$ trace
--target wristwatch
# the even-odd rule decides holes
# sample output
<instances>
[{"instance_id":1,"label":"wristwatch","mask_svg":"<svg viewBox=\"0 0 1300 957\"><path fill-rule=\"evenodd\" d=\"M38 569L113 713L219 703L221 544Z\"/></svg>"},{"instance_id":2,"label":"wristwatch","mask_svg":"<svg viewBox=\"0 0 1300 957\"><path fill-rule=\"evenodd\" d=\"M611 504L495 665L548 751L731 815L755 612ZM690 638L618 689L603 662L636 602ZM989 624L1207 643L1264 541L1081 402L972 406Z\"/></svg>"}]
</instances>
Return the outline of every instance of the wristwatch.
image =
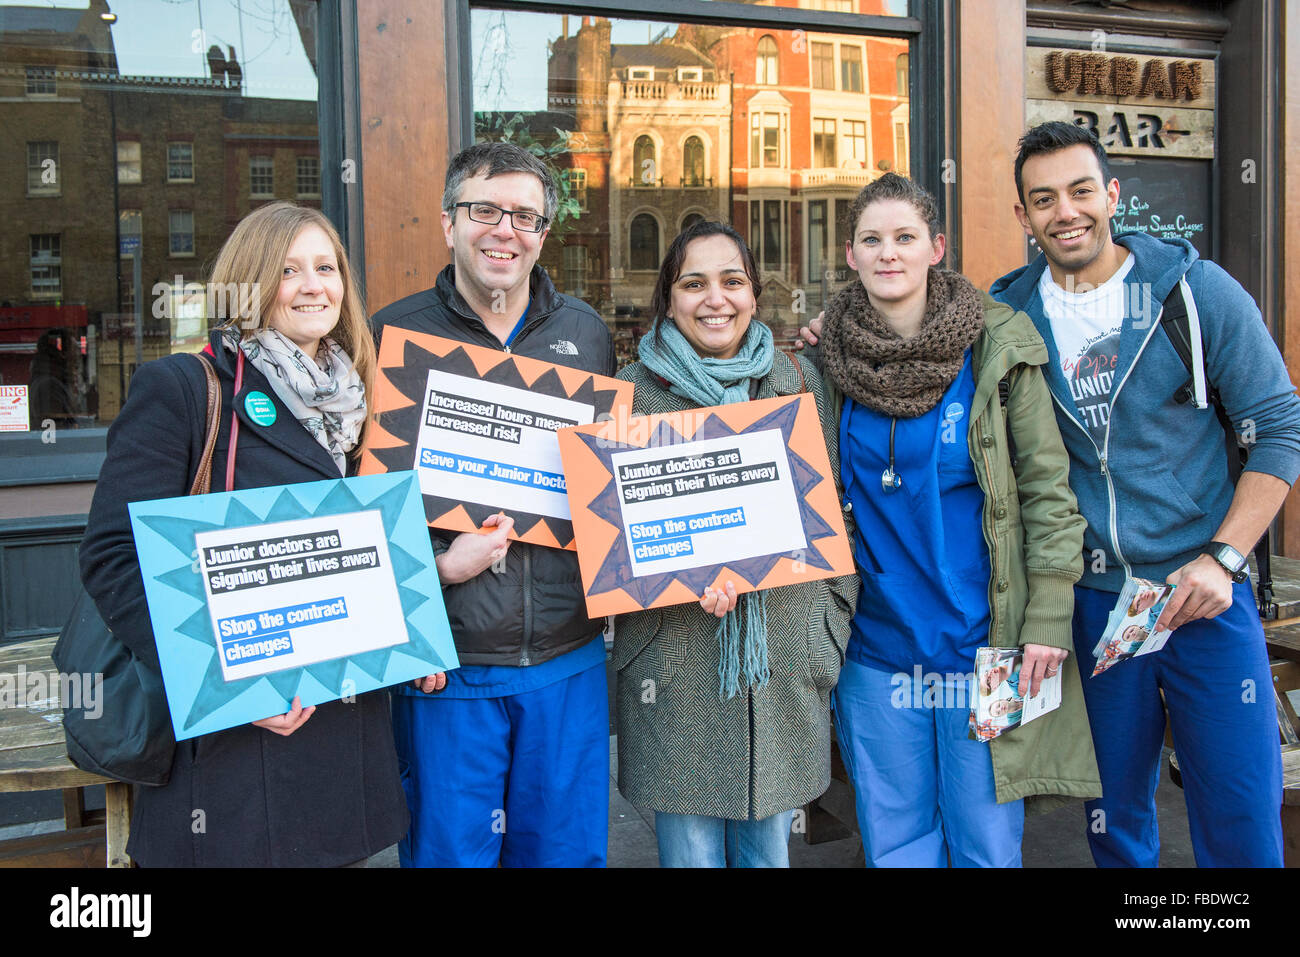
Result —
<instances>
[{"instance_id":1,"label":"wristwatch","mask_svg":"<svg viewBox=\"0 0 1300 957\"><path fill-rule=\"evenodd\" d=\"M1212 541L1205 549L1203 553L1213 558L1231 577L1233 583L1242 583L1248 580L1248 566L1247 559L1232 546L1222 542Z\"/></svg>"}]
</instances>

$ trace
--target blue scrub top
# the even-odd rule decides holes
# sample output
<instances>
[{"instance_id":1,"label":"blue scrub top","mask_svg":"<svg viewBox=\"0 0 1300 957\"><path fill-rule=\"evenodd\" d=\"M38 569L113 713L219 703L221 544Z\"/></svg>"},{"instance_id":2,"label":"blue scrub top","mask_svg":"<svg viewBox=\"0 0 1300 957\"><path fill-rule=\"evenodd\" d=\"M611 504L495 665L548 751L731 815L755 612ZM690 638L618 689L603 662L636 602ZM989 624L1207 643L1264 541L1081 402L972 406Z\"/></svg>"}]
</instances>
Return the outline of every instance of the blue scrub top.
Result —
<instances>
[{"instance_id":1,"label":"blue scrub top","mask_svg":"<svg viewBox=\"0 0 1300 957\"><path fill-rule=\"evenodd\" d=\"M854 551L863 585L847 654L857 662L877 670L910 672L917 664L927 671L971 673L976 649L986 643L990 619L988 593L991 572L988 548L982 532L983 491L978 484L966 441L975 386L969 349L960 373L934 408L917 418L896 420L893 469L902 479L902 487L886 494L880 479L888 464L891 417L859 405L846 396L840 424L841 475L857 526Z\"/></svg>"}]
</instances>

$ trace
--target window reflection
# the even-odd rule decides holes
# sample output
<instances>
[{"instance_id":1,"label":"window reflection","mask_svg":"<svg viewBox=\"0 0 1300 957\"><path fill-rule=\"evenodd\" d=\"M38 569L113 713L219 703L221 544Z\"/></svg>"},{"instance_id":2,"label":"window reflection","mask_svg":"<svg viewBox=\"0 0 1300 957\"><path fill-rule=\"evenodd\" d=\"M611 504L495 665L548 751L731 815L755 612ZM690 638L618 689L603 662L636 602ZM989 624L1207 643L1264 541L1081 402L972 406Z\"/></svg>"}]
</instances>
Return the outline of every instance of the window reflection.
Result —
<instances>
[{"instance_id":1,"label":"window reflection","mask_svg":"<svg viewBox=\"0 0 1300 957\"><path fill-rule=\"evenodd\" d=\"M679 25L475 8L471 14L474 129L478 139L509 138L545 156L556 169L564 201L539 260L560 290L589 301L611 324L623 359L649 325L648 304L662 253L678 231L701 219L729 221L746 237L763 274L762 316L787 344L804 318L793 306L814 310L849 277L843 257L848 205L862 187L891 168L906 169L907 90L897 86L897 59L909 51L905 40L709 25ZM881 4L863 1L853 7L859 12L882 13Z\"/></svg>"},{"instance_id":2,"label":"window reflection","mask_svg":"<svg viewBox=\"0 0 1300 957\"><path fill-rule=\"evenodd\" d=\"M0 0L0 122L18 165L25 152L26 171L16 170L0 186L8 228L0 261L0 385L27 385L31 427L51 419L61 427L99 425L117 416L136 365L170 352L202 348L209 323L201 281L232 225L259 203L280 197L320 205L314 0L261 0L201 5L171 0L112 0L110 25L106 0L25 1Z\"/></svg>"}]
</instances>

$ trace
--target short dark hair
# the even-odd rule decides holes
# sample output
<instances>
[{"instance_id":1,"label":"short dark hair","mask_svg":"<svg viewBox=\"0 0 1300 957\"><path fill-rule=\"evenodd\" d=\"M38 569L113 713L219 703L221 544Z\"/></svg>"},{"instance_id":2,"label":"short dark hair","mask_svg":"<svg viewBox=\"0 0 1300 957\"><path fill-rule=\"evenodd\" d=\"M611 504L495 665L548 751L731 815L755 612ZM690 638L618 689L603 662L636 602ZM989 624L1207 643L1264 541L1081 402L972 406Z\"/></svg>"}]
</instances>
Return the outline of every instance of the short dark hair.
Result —
<instances>
[{"instance_id":1,"label":"short dark hair","mask_svg":"<svg viewBox=\"0 0 1300 957\"><path fill-rule=\"evenodd\" d=\"M558 192L553 174L536 155L518 146L506 142L495 141L477 143L459 152L452 158L447 171L441 209L453 216L465 181L481 174L489 178L516 172L528 173L537 176L541 182L544 194L543 215L549 220L554 218L558 205Z\"/></svg>"},{"instance_id":2,"label":"short dark hair","mask_svg":"<svg viewBox=\"0 0 1300 957\"><path fill-rule=\"evenodd\" d=\"M704 220L695 223L685 229L672 241L663 259L651 298L651 310L655 320L652 332L658 342L660 323L664 320L671 302L672 286L680 276L688 244L697 239L718 235L727 237L737 245L745 272L751 283L755 300L761 293L761 283L753 254L744 239L731 225L717 221Z\"/></svg>"},{"instance_id":3,"label":"short dark hair","mask_svg":"<svg viewBox=\"0 0 1300 957\"><path fill-rule=\"evenodd\" d=\"M1023 165L1030 157L1047 154L1081 144L1089 146L1097 158L1104 188L1113 179L1106 152L1094 131L1071 122L1050 121L1031 128L1020 139L1014 169L1015 184L1021 204L1025 203L1022 174Z\"/></svg>"},{"instance_id":4,"label":"short dark hair","mask_svg":"<svg viewBox=\"0 0 1300 957\"><path fill-rule=\"evenodd\" d=\"M849 208L847 228L851 244L862 212L870 205L881 200L900 200L912 205L925 223L932 239L940 233L942 224L939 217L937 203L933 195L914 181L897 173L889 172L862 189Z\"/></svg>"}]
</instances>

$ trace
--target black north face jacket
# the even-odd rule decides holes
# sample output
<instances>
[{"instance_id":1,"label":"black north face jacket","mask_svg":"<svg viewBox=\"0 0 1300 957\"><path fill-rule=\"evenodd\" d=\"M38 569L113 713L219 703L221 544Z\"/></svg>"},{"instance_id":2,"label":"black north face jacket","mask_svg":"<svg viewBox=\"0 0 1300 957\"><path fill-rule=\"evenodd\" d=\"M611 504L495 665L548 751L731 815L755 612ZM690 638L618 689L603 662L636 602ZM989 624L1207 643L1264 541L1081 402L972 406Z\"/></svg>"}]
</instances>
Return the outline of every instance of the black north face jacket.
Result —
<instances>
[{"instance_id":1,"label":"black north face jacket","mask_svg":"<svg viewBox=\"0 0 1300 957\"><path fill-rule=\"evenodd\" d=\"M511 541L504 573L486 571L464 583L444 587L443 596L461 664L526 666L539 664L582 646L604 628L603 620L592 621L587 615L575 552ZM610 376L616 371L612 336L604 322L588 304L557 292L544 269L535 265L530 278L530 303L526 325L511 342L510 353ZM395 302L376 313L370 321L378 344L385 327L396 327L504 351L502 344L485 326L454 287L454 265L441 272L434 287ZM435 553L444 552L457 533L430 529Z\"/></svg>"}]
</instances>

